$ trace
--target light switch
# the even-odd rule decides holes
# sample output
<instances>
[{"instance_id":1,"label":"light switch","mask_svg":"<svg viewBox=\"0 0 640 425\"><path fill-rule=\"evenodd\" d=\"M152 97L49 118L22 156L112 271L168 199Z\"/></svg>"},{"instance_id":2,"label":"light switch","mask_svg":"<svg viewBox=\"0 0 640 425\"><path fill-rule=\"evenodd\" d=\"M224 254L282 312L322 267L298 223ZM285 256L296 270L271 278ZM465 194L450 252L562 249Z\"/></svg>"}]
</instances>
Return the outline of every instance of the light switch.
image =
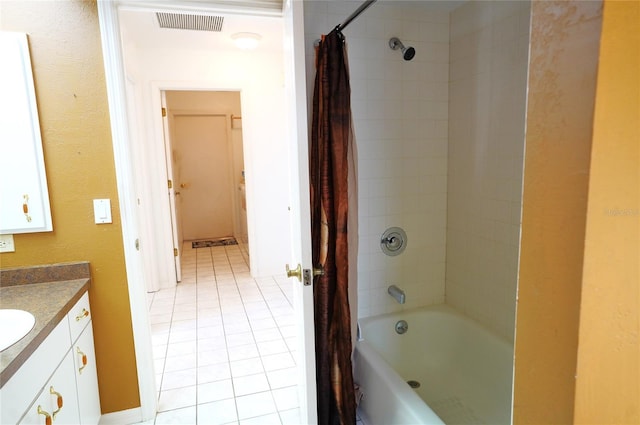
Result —
<instances>
[{"instance_id":1,"label":"light switch","mask_svg":"<svg viewBox=\"0 0 640 425\"><path fill-rule=\"evenodd\" d=\"M94 205L94 209L95 223L98 224L112 223L111 208L110 203L110 199L94 199L93 201Z\"/></svg>"}]
</instances>

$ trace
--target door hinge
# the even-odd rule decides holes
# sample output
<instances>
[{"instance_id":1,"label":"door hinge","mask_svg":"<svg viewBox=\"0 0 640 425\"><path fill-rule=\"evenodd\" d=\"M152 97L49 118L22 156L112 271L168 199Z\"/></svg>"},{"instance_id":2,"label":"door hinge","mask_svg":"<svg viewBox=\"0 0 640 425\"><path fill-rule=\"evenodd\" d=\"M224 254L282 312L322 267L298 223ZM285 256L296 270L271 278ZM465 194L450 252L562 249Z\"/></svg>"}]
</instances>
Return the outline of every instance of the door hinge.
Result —
<instances>
[{"instance_id":1,"label":"door hinge","mask_svg":"<svg viewBox=\"0 0 640 425\"><path fill-rule=\"evenodd\" d=\"M162 107L161 109L162 115L162 117L166 117L167 113L166 108Z\"/></svg>"},{"instance_id":2,"label":"door hinge","mask_svg":"<svg viewBox=\"0 0 640 425\"><path fill-rule=\"evenodd\" d=\"M170 189L172 189L173 185L172 180L168 180L167 182L169 190Z\"/></svg>"},{"instance_id":3,"label":"door hinge","mask_svg":"<svg viewBox=\"0 0 640 425\"><path fill-rule=\"evenodd\" d=\"M178 249L176 248L173 249L174 253L174 257L177 257L178 255Z\"/></svg>"}]
</instances>

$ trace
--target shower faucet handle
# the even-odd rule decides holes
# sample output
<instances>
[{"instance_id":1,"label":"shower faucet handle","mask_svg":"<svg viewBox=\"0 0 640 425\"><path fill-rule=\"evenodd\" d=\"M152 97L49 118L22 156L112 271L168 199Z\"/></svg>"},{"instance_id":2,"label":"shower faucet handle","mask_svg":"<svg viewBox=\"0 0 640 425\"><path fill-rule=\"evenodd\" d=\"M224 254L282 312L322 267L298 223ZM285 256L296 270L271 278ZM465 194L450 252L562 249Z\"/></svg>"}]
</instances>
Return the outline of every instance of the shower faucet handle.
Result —
<instances>
[{"instance_id":1,"label":"shower faucet handle","mask_svg":"<svg viewBox=\"0 0 640 425\"><path fill-rule=\"evenodd\" d=\"M396 227L391 227L384 232L381 237L380 243L382 251L386 254L392 256L398 255L403 252L406 247L407 242L407 238L406 234L402 228Z\"/></svg>"}]
</instances>

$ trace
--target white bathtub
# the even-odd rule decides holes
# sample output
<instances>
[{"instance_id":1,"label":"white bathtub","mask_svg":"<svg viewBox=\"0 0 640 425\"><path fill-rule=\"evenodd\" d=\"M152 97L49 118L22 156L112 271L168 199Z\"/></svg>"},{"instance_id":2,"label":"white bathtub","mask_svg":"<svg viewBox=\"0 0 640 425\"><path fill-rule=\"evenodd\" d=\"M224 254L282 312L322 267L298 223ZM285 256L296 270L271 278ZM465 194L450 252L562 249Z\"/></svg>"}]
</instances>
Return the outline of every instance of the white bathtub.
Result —
<instances>
[{"instance_id":1,"label":"white bathtub","mask_svg":"<svg viewBox=\"0 0 640 425\"><path fill-rule=\"evenodd\" d=\"M513 345L448 306L440 305L393 314L361 319L359 323L360 340L356 344L354 356L354 380L360 387L362 398L359 405L359 413L366 425L417 424L509 424L511 420ZM402 335L395 332L395 323L404 319L408 324L408 331ZM406 383L411 380L421 383L419 388L413 389Z\"/></svg>"}]
</instances>

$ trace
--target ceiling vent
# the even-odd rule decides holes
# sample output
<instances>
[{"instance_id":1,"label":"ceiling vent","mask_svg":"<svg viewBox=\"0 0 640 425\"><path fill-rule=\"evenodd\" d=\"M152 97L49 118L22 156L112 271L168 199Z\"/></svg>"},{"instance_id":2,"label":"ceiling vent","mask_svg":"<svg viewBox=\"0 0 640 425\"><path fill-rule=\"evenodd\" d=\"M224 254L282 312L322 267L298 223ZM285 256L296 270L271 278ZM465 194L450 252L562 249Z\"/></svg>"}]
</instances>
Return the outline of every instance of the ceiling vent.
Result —
<instances>
[{"instance_id":1,"label":"ceiling vent","mask_svg":"<svg viewBox=\"0 0 640 425\"><path fill-rule=\"evenodd\" d=\"M175 13L157 12L156 14L160 28L207 31L220 32L222 29L224 18L220 16L192 15L187 14Z\"/></svg>"}]
</instances>

